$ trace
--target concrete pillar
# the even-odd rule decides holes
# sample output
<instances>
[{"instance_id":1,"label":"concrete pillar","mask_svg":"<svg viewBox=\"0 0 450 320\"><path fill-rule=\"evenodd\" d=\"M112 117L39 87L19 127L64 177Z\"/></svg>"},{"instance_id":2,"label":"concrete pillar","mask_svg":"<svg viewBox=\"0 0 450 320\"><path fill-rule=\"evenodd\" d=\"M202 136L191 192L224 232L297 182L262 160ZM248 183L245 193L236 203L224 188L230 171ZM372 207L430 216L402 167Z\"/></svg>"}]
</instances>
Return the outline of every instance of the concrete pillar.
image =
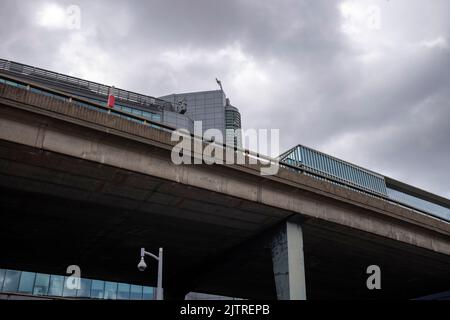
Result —
<instances>
[{"instance_id":1,"label":"concrete pillar","mask_svg":"<svg viewBox=\"0 0 450 320\"><path fill-rule=\"evenodd\" d=\"M286 222L275 234L271 242L272 259L274 275L278 300L306 300L305 267L304 262L302 229L300 225L292 222Z\"/></svg>"}]
</instances>

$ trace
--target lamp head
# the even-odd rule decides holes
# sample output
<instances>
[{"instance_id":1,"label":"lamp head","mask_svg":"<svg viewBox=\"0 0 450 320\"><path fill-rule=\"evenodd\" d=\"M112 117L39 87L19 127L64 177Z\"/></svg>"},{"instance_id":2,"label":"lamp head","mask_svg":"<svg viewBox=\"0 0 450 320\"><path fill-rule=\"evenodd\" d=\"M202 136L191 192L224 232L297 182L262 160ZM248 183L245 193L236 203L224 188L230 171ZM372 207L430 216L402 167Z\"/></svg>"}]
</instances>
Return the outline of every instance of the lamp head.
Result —
<instances>
[{"instance_id":1,"label":"lamp head","mask_svg":"<svg viewBox=\"0 0 450 320\"><path fill-rule=\"evenodd\" d=\"M138 270L141 271L141 272L146 270L147 266L145 262L144 257L141 257L141 259L137 266Z\"/></svg>"}]
</instances>

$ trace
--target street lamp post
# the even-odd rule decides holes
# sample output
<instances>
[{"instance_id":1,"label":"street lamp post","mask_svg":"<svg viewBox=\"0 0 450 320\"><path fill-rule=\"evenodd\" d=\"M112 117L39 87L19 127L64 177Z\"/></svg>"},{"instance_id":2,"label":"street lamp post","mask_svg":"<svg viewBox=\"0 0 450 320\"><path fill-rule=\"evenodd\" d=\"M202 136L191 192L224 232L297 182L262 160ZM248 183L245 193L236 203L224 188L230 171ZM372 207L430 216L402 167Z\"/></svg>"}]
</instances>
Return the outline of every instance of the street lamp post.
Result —
<instances>
[{"instance_id":1,"label":"street lamp post","mask_svg":"<svg viewBox=\"0 0 450 320\"><path fill-rule=\"evenodd\" d=\"M158 261L158 269L157 288L157 300L163 300L162 281L163 252L163 248L159 248L159 255L157 256L149 252L145 251L145 248L141 248L141 259L138 265L139 272L140 271L144 271L145 270L147 266L144 258L145 256L149 256L153 258Z\"/></svg>"}]
</instances>

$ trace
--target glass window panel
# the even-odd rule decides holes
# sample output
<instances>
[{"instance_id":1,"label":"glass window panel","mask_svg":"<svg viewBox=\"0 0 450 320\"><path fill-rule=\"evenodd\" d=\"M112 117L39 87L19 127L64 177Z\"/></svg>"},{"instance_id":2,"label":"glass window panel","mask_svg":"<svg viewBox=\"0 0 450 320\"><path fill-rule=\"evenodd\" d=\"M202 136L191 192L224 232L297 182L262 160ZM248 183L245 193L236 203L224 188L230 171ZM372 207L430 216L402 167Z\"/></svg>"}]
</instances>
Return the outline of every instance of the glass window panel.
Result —
<instances>
[{"instance_id":1,"label":"glass window panel","mask_svg":"<svg viewBox=\"0 0 450 320\"><path fill-rule=\"evenodd\" d=\"M70 289L67 285L67 283L68 277L64 277L63 295L65 297L76 297L77 289ZM69 283L72 284L72 282Z\"/></svg>"},{"instance_id":2,"label":"glass window panel","mask_svg":"<svg viewBox=\"0 0 450 320\"><path fill-rule=\"evenodd\" d=\"M77 290L77 297L81 297L86 298L90 297L91 291L91 287L92 281L89 279L81 279L81 284L80 282L81 288Z\"/></svg>"},{"instance_id":3,"label":"glass window panel","mask_svg":"<svg viewBox=\"0 0 450 320\"><path fill-rule=\"evenodd\" d=\"M152 114L149 112L144 111L143 114L144 117L150 119L152 118Z\"/></svg>"},{"instance_id":4,"label":"glass window panel","mask_svg":"<svg viewBox=\"0 0 450 320\"><path fill-rule=\"evenodd\" d=\"M49 285L50 279L50 275L44 274L37 274L36 277L33 293L35 295L40 295L38 296L45 295L43 296L48 295Z\"/></svg>"},{"instance_id":5,"label":"glass window panel","mask_svg":"<svg viewBox=\"0 0 450 320\"><path fill-rule=\"evenodd\" d=\"M113 300L117 299L117 283L113 282L105 282L105 299L113 299Z\"/></svg>"},{"instance_id":6,"label":"glass window panel","mask_svg":"<svg viewBox=\"0 0 450 320\"><path fill-rule=\"evenodd\" d=\"M3 284L5 276L6 270L2 269L0 269L0 293L2 290Z\"/></svg>"},{"instance_id":7,"label":"glass window panel","mask_svg":"<svg viewBox=\"0 0 450 320\"><path fill-rule=\"evenodd\" d=\"M104 288L105 284L104 281L94 280L92 280L91 289L91 298L98 299L103 299L104 295Z\"/></svg>"},{"instance_id":8,"label":"glass window panel","mask_svg":"<svg viewBox=\"0 0 450 320\"><path fill-rule=\"evenodd\" d=\"M5 274L5 277L2 291L5 292L17 292L18 287L20 278L20 271L8 270L7 270Z\"/></svg>"},{"instance_id":9,"label":"glass window panel","mask_svg":"<svg viewBox=\"0 0 450 320\"><path fill-rule=\"evenodd\" d=\"M117 299L124 299L128 300L130 296L130 286L129 284L119 283L118 286L118 292Z\"/></svg>"},{"instance_id":10,"label":"glass window panel","mask_svg":"<svg viewBox=\"0 0 450 320\"><path fill-rule=\"evenodd\" d=\"M63 276L51 275L50 280L49 293L47 293L51 296L62 296L63 292L64 278Z\"/></svg>"},{"instance_id":11,"label":"glass window panel","mask_svg":"<svg viewBox=\"0 0 450 320\"><path fill-rule=\"evenodd\" d=\"M19 290L17 290L21 293L27 293L31 294L33 291L33 290L35 279L36 274L35 273L27 272L22 272L22 273L19 284Z\"/></svg>"},{"instance_id":12,"label":"glass window panel","mask_svg":"<svg viewBox=\"0 0 450 320\"><path fill-rule=\"evenodd\" d=\"M152 300L154 299L153 294L154 296L154 288L150 287L143 287L143 300Z\"/></svg>"},{"instance_id":13,"label":"glass window panel","mask_svg":"<svg viewBox=\"0 0 450 320\"><path fill-rule=\"evenodd\" d=\"M140 116L142 116L143 112L142 111L137 109L133 109L132 112L134 114Z\"/></svg>"},{"instance_id":14,"label":"glass window panel","mask_svg":"<svg viewBox=\"0 0 450 320\"><path fill-rule=\"evenodd\" d=\"M142 286L135 285L131 285L130 292L130 300L142 300Z\"/></svg>"}]
</instances>

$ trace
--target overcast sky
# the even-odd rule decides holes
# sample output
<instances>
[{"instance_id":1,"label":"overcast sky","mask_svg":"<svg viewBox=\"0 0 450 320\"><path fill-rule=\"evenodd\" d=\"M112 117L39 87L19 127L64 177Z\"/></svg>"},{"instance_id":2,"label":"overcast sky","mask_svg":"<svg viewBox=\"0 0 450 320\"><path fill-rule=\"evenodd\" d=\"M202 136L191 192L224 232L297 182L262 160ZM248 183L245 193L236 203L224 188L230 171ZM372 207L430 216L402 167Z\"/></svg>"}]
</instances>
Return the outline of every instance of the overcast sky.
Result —
<instances>
[{"instance_id":1,"label":"overcast sky","mask_svg":"<svg viewBox=\"0 0 450 320\"><path fill-rule=\"evenodd\" d=\"M155 96L173 93L218 89L214 78L220 78L232 103L241 110L244 128L280 128L282 151L298 144L303 144L449 198L450 194L450 0L284 1L241 0L117 1L50 1L0 0L0 57L57 71ZM78 5L81 15L80 28L68 28L67 21L76 16L68 9L70 5Z\"/></svg>"}]
</instances>

